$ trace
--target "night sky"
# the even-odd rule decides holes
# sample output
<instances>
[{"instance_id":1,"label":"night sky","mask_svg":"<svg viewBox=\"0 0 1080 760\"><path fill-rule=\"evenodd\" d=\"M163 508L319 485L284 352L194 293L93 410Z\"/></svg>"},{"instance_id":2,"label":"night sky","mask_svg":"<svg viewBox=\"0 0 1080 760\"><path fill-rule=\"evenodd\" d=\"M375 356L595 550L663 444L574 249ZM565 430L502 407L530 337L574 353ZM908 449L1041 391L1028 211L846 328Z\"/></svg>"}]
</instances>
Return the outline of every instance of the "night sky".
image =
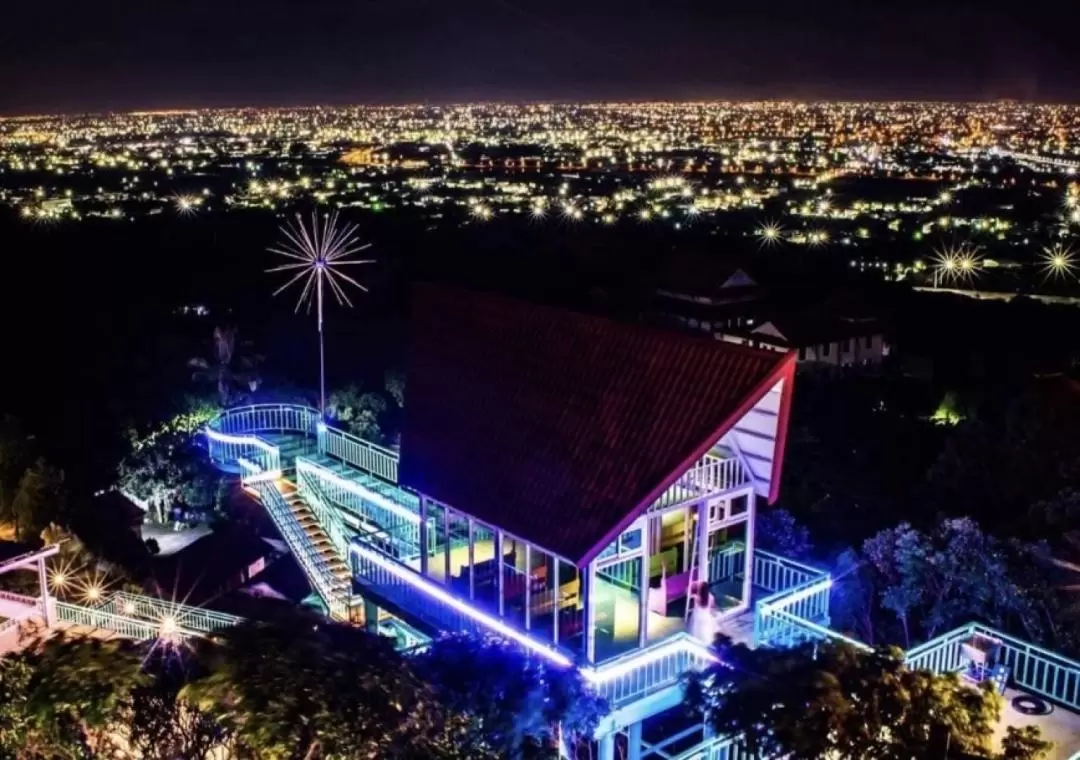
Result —
<instances>
[{"instance_id":1,"label":"night sky","mask_svg":"<svg viewBox=\"0 0 1080 760\"><path fill-rule=\"evenodd\" d=\"M549 0L381 0L8 0L0 11L0 114L171 107L425 101L710 98L898 98L1080 100L1080 1L1036 0L1007 4L990 0L802 0Z\"/></svg>"}]
</instances>

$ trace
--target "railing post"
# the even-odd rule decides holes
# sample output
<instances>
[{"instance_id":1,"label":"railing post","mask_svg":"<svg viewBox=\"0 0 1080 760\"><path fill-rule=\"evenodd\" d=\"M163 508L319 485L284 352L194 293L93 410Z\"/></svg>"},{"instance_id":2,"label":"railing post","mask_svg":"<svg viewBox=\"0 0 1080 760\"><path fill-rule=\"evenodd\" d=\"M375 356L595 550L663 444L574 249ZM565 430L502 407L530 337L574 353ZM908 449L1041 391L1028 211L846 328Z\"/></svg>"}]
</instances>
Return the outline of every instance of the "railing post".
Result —
<instances>
[{"instance_id":1,"label":"railing post","mask_svg":"<svg viewBox=\"0 0 1080 760\"><path fill-rule=\"evenodd\" d=\"M327 425L323 420L319 419L315 425L317 448L318 453L321 455L325 455L326 451L327 437Z\"/></svg>"}]
</instances>

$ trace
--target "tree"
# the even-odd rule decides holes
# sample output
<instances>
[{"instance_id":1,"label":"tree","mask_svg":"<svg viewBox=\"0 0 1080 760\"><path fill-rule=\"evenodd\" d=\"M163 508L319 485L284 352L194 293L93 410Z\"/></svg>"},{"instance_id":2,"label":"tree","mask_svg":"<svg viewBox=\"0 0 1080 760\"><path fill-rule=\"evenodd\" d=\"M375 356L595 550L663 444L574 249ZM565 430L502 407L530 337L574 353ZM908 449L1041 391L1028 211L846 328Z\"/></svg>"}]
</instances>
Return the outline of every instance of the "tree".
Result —
<instances>
[{"instance_id":1,"label":"tree","mask_svg":"<svg viewBox=\"0 0 1080 760\"><path fill-rule=\"evenodd\" d=\"M25 470L20 478L11 503L11 513L15 527L16 539L23 541L34 541L40 538L41 533L52 523L68 524L69 517L66 511L66 495L63 472L47 464L43 459L39 458Z\"/></svg>"},{"instance_id":2,"label":"tree","mask_svg":"<svg viewBox=\"0 0 1080 760\"><path fill-rule=\"evenodd\" d=\"M460 731L460 725L447 720L431 692L389 641L351 627L329 623L310 614L293 611L269 622L246 621L221 633L220 640L199 650L203 671L180 692L184 698L237 735L244 744L265 758L369 757L391 758L452 757L449 737Z\"/></svg>"},{"instance_id":3,"label":"tree","mask_svg":"<svg viewBox=\"0 0 1080 760\"><path fill-rule=\"evenodd\" d=\"M229 406L235 397L235 390L244 389L253 393L258 387L261 381L257 372L258 357L252 358L237 355L237 328L217 326L213 330L211 359L196 357L189 360L187 366L193 370L192 380L199 382L206 382L215 386L219 403L223 407Z\"/></svg>"},{"instance_id":4,"label":"tree","mask_svg":"<svg viewBox=\"0 0 1080 760\"><path fill-rule=\"evenodd\" d=\"M812 548L808 529L799 523L791 512L785 509L779 508L761 512L757 517L756 534L761 548L795 559L803 559L809 556Z\"/></svg>"},{"instance_id":5,"label":"tree","mask_svg":"<svg viewBox=\"0 0 1080 760\"><path fill-rule=\"evenodd\" d=\"M1005 736L1002 741L1002 751L998 756L998 760L1039 760L1049 754L1054 745L1050 742L1043 740L1038 726L1031 725L1020 728L1012 726L1007 727Z\"/></svg>"},{"instance_id":6,"label":"tree","mask_svg":"<svg viewBox=\"0 0 1080 760\"><path fill-rule=\"evenodd\" d=\"M417 669L434 688L439 701L450 711L467 717L472 730L472 742L493 752L498 756L516 759L554 752L560 736L571 747L592 736L599 721L606 713L604 702L595 695L576 669L558 667L539 657L529 657L518 647L498 638L481 638L465 635L451 635L433 642L426 652L418 656Z\"/></svg>"},{"instance_id":7,"label":"tree","mask_svg":"<svg viewBox=\"0 0 1080 760\"><path fill-rule=\"evenodd\" d=\"M742 645L722 648L723 660L704 672L688 674L687 705L691 711L702 716L718 735L742 735L751 754L764 757L787 757L793 760L818 760L824 756L840 760L900 760L905 758L938 756L947 745L962 751L985 751L1000 713L1000 697L988 686L977 690L961 684L954 674L942 675L906 669L900 651L894 649L865 653L843 642L809 642L793 649L750 649Z\"/></svg>"},{"instance_id":8,"label":"tree","mask_svg":"<svg viewBox=\"0 0 1080 760\"><path fill-rule=\"evenodd\" d=\"M110 746L119 727L125 724L133 691L149 681L141 669L143 654L133 642L117 639L106 641L60 635L47 639L37 649L12 657L19 678L31 674L25 683L25 697L19 701L21 713L18 721L22 734L37 751L33 756L63 758L97 757L110 754Z\"/></svg>"},{"instance_id":9,"label":"tree","mask_svg":"<svg viewBox=\"0 0 1080 760\"><path fill-rule=\"evenodd\" d=\"M136 688L132 693L131 718L128 730L130 746L142 760L171 760L178 757L187 760L203 760L210 757L235 756L235 736L220 723L180 696L180 691L184 684L185 672L167 659L161 659L151 681Z\"/></svg>"},{"instance_id":10,"label":"tree","mask_svg":"<svg viewBox=\"0 0 1080 760\"><path fill-rule=\"evenodd\" d=\"M150 518L162 524L167 521L169 508L178 503L197 509L208 509L216 503L221 476L208 461L204 452L194 445L191 434L177 430L153 435L141 441L132 435L132 449L119 463L117 486L125 493L133 496L147 504Z\"/></svg>"},{"instance_id":11,"label":"tree","mask_svg":"<svg viewBox=\"0 0 1080 760\"><path fill-rule=\"evenodd\" d=\"M391 397L399 408L403 408L405 404L405 397L406 377L403 372L392 370L386 370L384 377L384 386L386 391Z\"/></svg>"},{"instance_id":12,"label":"tree","mask_svg":"<svg viewBox=\"0 0 1080 760\"><path fill-rule=\"evenodd\" d=\"M348 432L375 443L383 442L382 418L389 408L384 397L378 393L361 391L358 385L351 384L331 393L327 403L327 416L342 425Z\"/></svg>"}]
</instances>

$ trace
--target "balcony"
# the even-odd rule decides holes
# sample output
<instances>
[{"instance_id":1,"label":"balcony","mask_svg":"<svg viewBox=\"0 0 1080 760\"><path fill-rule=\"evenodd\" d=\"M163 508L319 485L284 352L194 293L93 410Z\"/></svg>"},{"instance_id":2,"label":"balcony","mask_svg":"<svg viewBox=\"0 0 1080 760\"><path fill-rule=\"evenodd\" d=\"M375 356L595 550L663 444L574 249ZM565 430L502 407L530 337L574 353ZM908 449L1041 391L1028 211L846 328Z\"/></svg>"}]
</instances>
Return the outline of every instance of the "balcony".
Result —
<instances>
[{"instance_id":1,"label":"balcony","mask_svg":"<svg viewBox=\"0 0 1080 760\"><path fill-rule=\"evenodd\" d=\"M722 457L709 453L701 459L662 494L650 509L657 510L666 509L695 502L702 498L726 493L751 484L751 479L749 474L736 457Z\"/></svg>"}]
</instances>

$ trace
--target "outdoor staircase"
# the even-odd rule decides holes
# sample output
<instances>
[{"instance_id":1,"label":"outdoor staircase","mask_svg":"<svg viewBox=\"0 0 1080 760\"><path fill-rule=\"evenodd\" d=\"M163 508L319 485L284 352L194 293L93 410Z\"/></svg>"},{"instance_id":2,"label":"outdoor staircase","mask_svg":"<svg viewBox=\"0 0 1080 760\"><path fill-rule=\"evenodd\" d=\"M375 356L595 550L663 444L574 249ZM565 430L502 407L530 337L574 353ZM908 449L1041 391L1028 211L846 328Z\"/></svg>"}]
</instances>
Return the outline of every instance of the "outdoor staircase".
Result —
<instances>
[{"instance_id":1,"label":"outdoor staircase","mask_svg":"<svg viewBox=\"0 0 1080 760\"><path fill-rule=\"evenodd\" d=\"M252 485L293 554L301 566L316 592L325 604L332 619L348 620L351 580L347 563L334 547L331 539L310 508L298 494L294 485L285 481L259 481Z\"/></svg>"}]
</instances>

